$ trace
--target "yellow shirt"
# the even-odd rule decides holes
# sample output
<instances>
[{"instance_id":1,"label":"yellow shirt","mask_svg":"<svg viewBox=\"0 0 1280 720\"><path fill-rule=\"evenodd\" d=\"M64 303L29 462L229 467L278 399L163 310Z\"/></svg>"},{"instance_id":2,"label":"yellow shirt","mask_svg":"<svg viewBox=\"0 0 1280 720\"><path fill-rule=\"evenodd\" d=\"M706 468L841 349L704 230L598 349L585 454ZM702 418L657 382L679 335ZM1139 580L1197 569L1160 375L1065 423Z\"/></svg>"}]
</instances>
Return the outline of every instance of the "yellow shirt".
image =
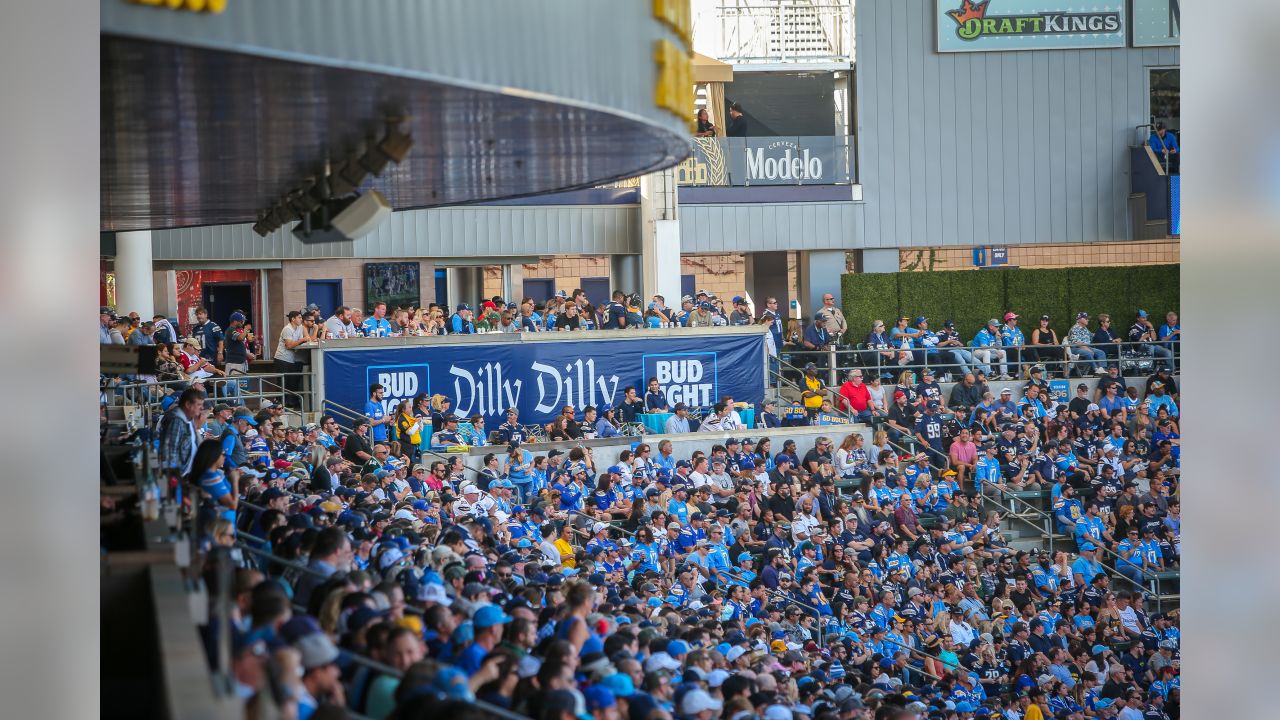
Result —
<instances>
[{"instance_id":1,"label":"yellow shirt","mask_svg":"<svg viewBox=\"0 0 1280 720\"><path fill-rule=\"evenodd\" d=\"M815 394L804 398L804 406L808 409L818 409L822 407L823 399L822 394ZM815 377L811 378L805 375L804 384L806 389L814 393L819 393L822 387L821 380Z\"/></svg>"},{"instance_id":2,"label":"yellow shirt","mask_svg":"<svg viewBox=\"0 0 1280 720\"><path fill-rule=\"evenodd\" d=\"M1032 703L1028 707L1023 717L1023 720L1044 720L1044 716L1040 708L1037 704Z\"/></svg>"},{"instance_id":3,"label":"yellow shirt","mask_svg":"<svg viewBox=\"0 0 1280 720\"><path fill-rule=\"evenodd\" d=\"M573 548L567 541L562 538L557 538L554 545L560 553L561 557L561 563L564 567L571 568L576 568L575 552Z\"/></svg>"}]
</instances>

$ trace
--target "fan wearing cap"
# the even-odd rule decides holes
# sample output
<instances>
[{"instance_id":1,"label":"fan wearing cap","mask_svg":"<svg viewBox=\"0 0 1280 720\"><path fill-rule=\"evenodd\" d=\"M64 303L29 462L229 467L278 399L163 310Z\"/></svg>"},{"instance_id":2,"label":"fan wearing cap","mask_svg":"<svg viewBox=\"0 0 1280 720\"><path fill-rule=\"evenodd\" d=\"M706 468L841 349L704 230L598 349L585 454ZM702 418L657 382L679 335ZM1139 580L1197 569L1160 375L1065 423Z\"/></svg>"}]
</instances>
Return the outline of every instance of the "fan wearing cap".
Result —
<instances>
[{"instance_id":1,"label":"fan wearing cap","mask_svg":"<svg viewBox=\"0 0 1280 720\"><path fill-rule=\"evenodd\" d=\"M1165 367L1172 370L1172 351L1164 344L1158 342L1158 336L1155 328L1150 321L1146 310L1138 310L1134 324L1129 328L1127 338L1130 343L1141 343L1141 350L1157 358L1157 367Z\"/></svg>"},{"instance_id":2,"label":"fan wearing cap","mask_svg":"<svg viewBox=\"0 0 1280 720\"><path fill-rule=\"evenodd\" d=\"M475 334L475 326L473 320L473 312L470 306L465 303L460 303L457 307L456 311L449 317L448 324L448 332L455 334Z\"/></svg>"},{"instance_id":3,"label":"fan wearing cap","mask_svg":"<svg viewBox=\"0 0 1280 720\"><path fill-rule=\"evenodd\" d=\"M341 671L337 663L340 655L339 650L323 632L312 632L299 637L293 643L299 654L302 673L297 700L298 705L297 712L299 718L310 718L321 704L332 704L340 707L346 704L344 689L341 680Z\"/></svg>"},{"instance_id":4,"label":"fan wearing cap","mask_svg":"<svg viewBox=\"0 0 1280 720\"><path fill-rule=\"evenodd\" d=\"M973 355L976 361L984 364L989 368L998 369L999 375L991 375L991 379L1012 379L1008 372L1007 351L1003 349L1002 335L999 323L996 319L992 318L976 333L969 344L974 348Z\"/></svg>"},{"instance_id":5,"label":"fan wearing cap","mask_svg":"<svg viewBox=\"0 0 1280 720\"><path fill-rule=\"evenodd\" d=\"M1014 374L1020 376L1022 363L1025 359L1023 356L1026 340L1022 331L1018 326L1019 315L1010 311L1003 316L1004 323L999 329L1001 337L1001 342L1014 369Z\"/></svg>"}]
</instances>

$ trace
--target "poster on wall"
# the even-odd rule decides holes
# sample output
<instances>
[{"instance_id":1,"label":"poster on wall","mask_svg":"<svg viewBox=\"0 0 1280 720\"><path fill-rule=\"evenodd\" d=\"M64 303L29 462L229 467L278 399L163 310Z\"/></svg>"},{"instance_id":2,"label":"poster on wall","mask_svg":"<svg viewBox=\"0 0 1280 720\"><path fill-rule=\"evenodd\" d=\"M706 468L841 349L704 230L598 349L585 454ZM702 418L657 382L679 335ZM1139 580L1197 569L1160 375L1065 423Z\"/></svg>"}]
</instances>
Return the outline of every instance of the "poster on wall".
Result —
<instances>
[{"instance_id":1,"label":"poster on wall","mask_svg":"<svg viewBox=\"0 0 1280 720\"><path fill-rule=\"evenodd\" d=\"M937 52L957 52L1105 48L1126 47L1126 0L1086 1L1082 0L936 0Z\"/></svg>"},{"instance_id":2,"label":"poster on wall","mask_svg":"<svg viewBox=\"0 0 1280 720\"><path fill-rule=\"evenodd\" d=\"M365 274L365 294L367 309L371 309L376 302L385 302L390 310L400 307L409 307L416 308L421 306L420 279L420 264L416 262L390 262L388 263L368 263L364 264Z\"/></svg>"}]
</instances>

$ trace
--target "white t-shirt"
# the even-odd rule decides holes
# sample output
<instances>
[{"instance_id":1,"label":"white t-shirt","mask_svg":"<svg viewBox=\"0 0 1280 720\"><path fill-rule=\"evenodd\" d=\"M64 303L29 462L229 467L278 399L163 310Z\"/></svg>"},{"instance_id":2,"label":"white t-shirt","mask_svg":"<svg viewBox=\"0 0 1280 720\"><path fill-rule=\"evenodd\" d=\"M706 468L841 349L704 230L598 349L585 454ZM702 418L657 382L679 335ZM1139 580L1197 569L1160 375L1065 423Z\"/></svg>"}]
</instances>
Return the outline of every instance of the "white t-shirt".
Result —
<instances>
[{"instance_id":1,"label":"white t-shirt","mask_svg":"<svg viewBox=\"0 0 1280 720\"><path fill-rule=\"evenodd\" d=\"M296 352L286 346L286 340L293 342L302 340L305 335L305 326L299 325L295 328L291 323L287 323L282 329L279 336L279 340L274 357L280 360L293 363L299 362Z\"/></svg>"}]
</instances>

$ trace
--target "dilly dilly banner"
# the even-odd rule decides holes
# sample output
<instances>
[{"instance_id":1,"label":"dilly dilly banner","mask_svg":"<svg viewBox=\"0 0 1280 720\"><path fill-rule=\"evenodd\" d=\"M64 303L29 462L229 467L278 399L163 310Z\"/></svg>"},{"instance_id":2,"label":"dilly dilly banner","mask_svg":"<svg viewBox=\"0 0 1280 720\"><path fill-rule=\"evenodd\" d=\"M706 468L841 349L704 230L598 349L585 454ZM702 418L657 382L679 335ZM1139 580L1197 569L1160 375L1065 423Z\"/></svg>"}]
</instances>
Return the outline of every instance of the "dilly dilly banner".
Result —
<instances>
[{"instance_id":1,"label":"dilly dilly banner","mask_svg":"<svg viewBox=\"0 0 1280 720\"><path fill-rule=\"evenodd\" d=\"M686 337L584 339L577 334L564 340L483 344L401 346L382 348L325 349L322 356L324 398L357 411L365 407L372 383L385 386L384 407L389 414L401 400L421 395L444 394L453 401L452 411L459 416L483 415L491 428L505 421L506 408L517 407L522 424L550 422L568 404L580 414L584 406L608 407L620 404L627 386L634 386L642 397L650 378L656 378L671 407L680 401L692 407L707 407L729 394L737 402L760 403L764 392L764 335L693 335Z\"/></svg>"}]
</instances>

